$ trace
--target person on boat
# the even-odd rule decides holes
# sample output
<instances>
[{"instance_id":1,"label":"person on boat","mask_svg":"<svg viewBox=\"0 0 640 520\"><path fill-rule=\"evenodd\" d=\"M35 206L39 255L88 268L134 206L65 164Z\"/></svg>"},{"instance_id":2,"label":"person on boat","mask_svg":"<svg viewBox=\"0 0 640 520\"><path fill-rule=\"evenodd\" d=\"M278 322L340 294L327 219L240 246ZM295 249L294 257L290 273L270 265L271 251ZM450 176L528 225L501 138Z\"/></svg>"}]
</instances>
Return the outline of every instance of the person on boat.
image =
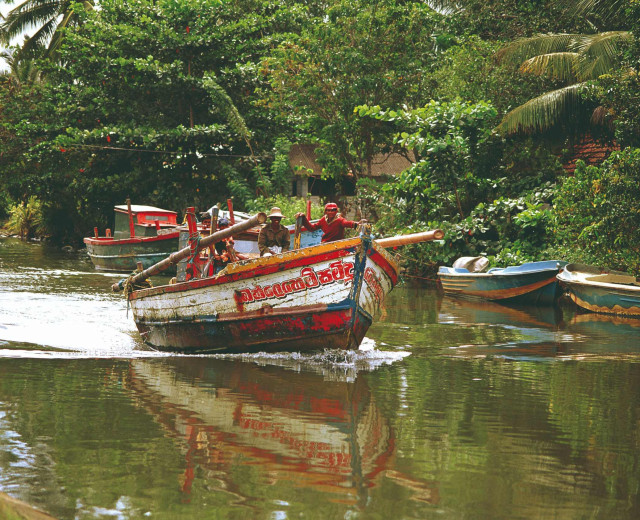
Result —
<instances>
[{"instance_id":1,"label":"person on boat","mask_svg":"<svg viewBox=\"0 0 640 520\"><path fill-rule=\"evenodd\" d=\"M261 229L258 238L258 246L261 256L277 254L275 247L279 247L281 252L289 251L290 247L290 231L280 223L283 217L284 218L279 207L273 207L267 217L272 221L264 225Z\"/></svg>"},{"instance_id":2,"label":"person on boat","mask_svg":"<svg viewBox=\"0 0 640 520\"><path fill-rule=\"evenodd\" d=\"M232 235L215 243L210 252L212 261L213 273L217 273L226 267L231 262L248 259L248 256L241 253L236 252L234 248L234 241ZM230 224L229 220L225 217L223 217L218 220L218 230L222 230L228 228Z\"/></svg>"},{"instance_id":3,"label":"person on boat","mask_svg":"<svg viewBox=\"0 0 640 520\"><path fill-rule=\"evenodd\" d=\"M302 217L303 221L303 226L309 231L314 231L322 228L323 234L321 241L323 243L344 239L344 228L351 228L355 229L360 225L368 222L364 219L357 222L345 219L342 215L338 213L338 207L336 203L326 203L323 217L315 224L310 223L305 214L301 212L296 214L296 218Z\"/></svg>"}]
</instances>

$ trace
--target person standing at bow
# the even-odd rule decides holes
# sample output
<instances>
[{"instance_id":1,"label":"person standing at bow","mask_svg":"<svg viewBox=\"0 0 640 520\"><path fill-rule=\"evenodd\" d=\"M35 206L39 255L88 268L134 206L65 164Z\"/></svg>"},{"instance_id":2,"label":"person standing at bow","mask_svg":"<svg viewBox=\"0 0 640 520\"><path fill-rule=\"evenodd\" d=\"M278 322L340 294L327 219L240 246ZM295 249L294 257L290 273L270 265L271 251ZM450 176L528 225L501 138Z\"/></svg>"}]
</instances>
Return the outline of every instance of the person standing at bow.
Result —
<instances>
[{"instance_id":1,"label":"person standing at bow","mask_svg":"<svg viewBox=\"0 0 640 520\"><path fill-rule=\"evenodd\" d=\"M344 239L344 228L351 228L356 229L359 225L367 222L364 218L358 222L345 219L341 214L338 214L338 206L334 203L326 203L323 217L315 224L310 223L305 214L301 212L296 214L296 218L302 217L303 226L309 231L314 231L322 228L323 234L321 241L323 243Z\"/></svg>"},{"instance_id":2,"label":"person standing at bow","mask_svg":"<svg viewBox=\"0 0 640 520\"><path fill-rule=\"evenodd\" d=\"M290 250L290 231L280 223L283 217L279 207L273 207L268 217L272 222L266 223L261 229L258 238L258 247L260 252L260 256L264 256L268 254L277 254L277 252L283 252ZM280 248L280 251L274 250L274 246Z\"/></svg>"}]
</instances>

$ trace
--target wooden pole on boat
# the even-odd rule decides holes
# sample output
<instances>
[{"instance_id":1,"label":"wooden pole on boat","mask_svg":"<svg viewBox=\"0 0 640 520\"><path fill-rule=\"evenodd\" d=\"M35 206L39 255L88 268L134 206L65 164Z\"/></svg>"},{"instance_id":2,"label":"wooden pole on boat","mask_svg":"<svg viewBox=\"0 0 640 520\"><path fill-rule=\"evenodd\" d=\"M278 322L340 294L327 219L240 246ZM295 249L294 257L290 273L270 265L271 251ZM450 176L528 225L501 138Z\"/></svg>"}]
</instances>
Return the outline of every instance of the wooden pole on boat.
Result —
<instances>
[{"instance_id":1,"label":"wooden pole on boat","mask_svg":"<svg viewBox=\"0 0 640 520\"><path fill-rule=\"evenodd\" d=\"M311 220L311 200L307 200L306 203L306 216L309 221Z\"/></svg>"},{"instance_id":2,"label":"wooden pole on boat","mask_svg":"<svg viewBox=\"0 0 640 520\"><path fill-rule=\"evenodd\" d=\"M131 203L129 198L126 199L128 213L129 223L130 238L133 238L135 235L135 229L133 215L131 207Z\"/></svg>"},{"instance_id":3,"label":"wooden pole on boat","mask_svg":"<svg viewBox=\"0 0 640 520\"><path fill-rule=\"evenodd\" d=\"M112 291L117 292L123 290L124 284L127 280L132 284L142 281L165 270L169 267L176 264L181 260L187 258L192 255L191 247L188 246L178 251L173 253L168 257L143 271L131 276L112 285ZM223 239L251 228L265 222L267 218L266 213L261 212L247 220L209 235L201 238L197 245L196 253L205 248Z\"/></svg>"},{"instance_id":4,"label":"wooden pole on boat","mask_svg":"<svg viewBox=\"0 0 640 520\"><path fill-rule=\"evenodd\" d=\"M296 220L295 228L294 241L294 245L293 249L300 249L301 240L302 220L303 216L299 216Z\"/></svg>"},{"instance_id":5,"label":"wooden pole on boat","mask_svg":"<svg viewBox=\"0 0 640 520\"><path fill-rule=\"evenodd\" d=\"M401 235L385 238L375 240L375 243L385 248L394 247L411 244L429 241L444 239L444 232L439 229L429 231L405 235Z\"/></svg>"},{"instance_id":6,"label":"wooden pole on boat","mask_svg":"<svg viewBox=\"0 0 640 520\"><path fill-rule=\"evenodd\" d=\"M233 207L233 203L232 199L227 199L227 202L229 214L229 218L230 224L233 226L235 224L235 220Z\"/></svg>"},{"instance_id":7,"label":"wooden pole on boat","mask_svg":"<svg viewBox=\"0 0 640 520\"><path fill-rule=\"evenodd\" d=\"M210 226L210 230L209 235L211 235L216 231L219 212L219 208L216 204L216 206L212 208L212 212Z\"/></svg>"}]
</instances>

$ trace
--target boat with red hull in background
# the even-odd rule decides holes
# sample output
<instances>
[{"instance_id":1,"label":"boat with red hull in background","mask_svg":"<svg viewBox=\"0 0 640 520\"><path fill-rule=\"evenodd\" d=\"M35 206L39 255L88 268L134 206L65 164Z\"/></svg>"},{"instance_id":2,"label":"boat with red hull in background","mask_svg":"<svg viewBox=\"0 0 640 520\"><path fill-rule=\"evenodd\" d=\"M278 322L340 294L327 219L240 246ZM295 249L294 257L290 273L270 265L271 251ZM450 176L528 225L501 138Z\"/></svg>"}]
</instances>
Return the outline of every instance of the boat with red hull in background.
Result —
<instances>
[{"instance_id":1,"label":"boat with red hull in background","mask_svg":"<svg viewBox=\"0 0 640 520\"><path fill-rule=\"evenodd\" d=\"M83 238L89 257L97 270L123 272L130 272L136 269L138 262L142 262L144 269L151 266L178 249L180 229L177 225L177 212L146 205L132 205L128 199L127 204L115 206L115 219L113 233L108 228L104 236L99 236L98 228L94 228L94 236Z\"/></svg>"}]
</instances>

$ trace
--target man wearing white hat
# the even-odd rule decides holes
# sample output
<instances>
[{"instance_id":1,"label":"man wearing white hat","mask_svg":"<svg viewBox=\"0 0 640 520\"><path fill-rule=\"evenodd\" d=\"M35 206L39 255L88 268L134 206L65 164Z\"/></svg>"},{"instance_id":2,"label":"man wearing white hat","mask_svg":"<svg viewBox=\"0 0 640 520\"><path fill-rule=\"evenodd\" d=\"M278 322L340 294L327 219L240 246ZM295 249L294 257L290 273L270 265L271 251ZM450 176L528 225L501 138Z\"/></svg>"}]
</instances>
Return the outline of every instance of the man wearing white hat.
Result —
<instances>
[{"instance_id":1,"label":"man wearing white hat","mask_svg":"<svg viewBox=\"0 0 640 520\"><path fill-rule=\"evenodd\" d=\"M283 216L279 207L273 207L268 217L271 221L262 227L258 237L258 245L261 257L270 254L276 254L276 250L274 246L281 248L281 253L290 249L290 231L280 223Z\"/></svg>"}]
</instances>

